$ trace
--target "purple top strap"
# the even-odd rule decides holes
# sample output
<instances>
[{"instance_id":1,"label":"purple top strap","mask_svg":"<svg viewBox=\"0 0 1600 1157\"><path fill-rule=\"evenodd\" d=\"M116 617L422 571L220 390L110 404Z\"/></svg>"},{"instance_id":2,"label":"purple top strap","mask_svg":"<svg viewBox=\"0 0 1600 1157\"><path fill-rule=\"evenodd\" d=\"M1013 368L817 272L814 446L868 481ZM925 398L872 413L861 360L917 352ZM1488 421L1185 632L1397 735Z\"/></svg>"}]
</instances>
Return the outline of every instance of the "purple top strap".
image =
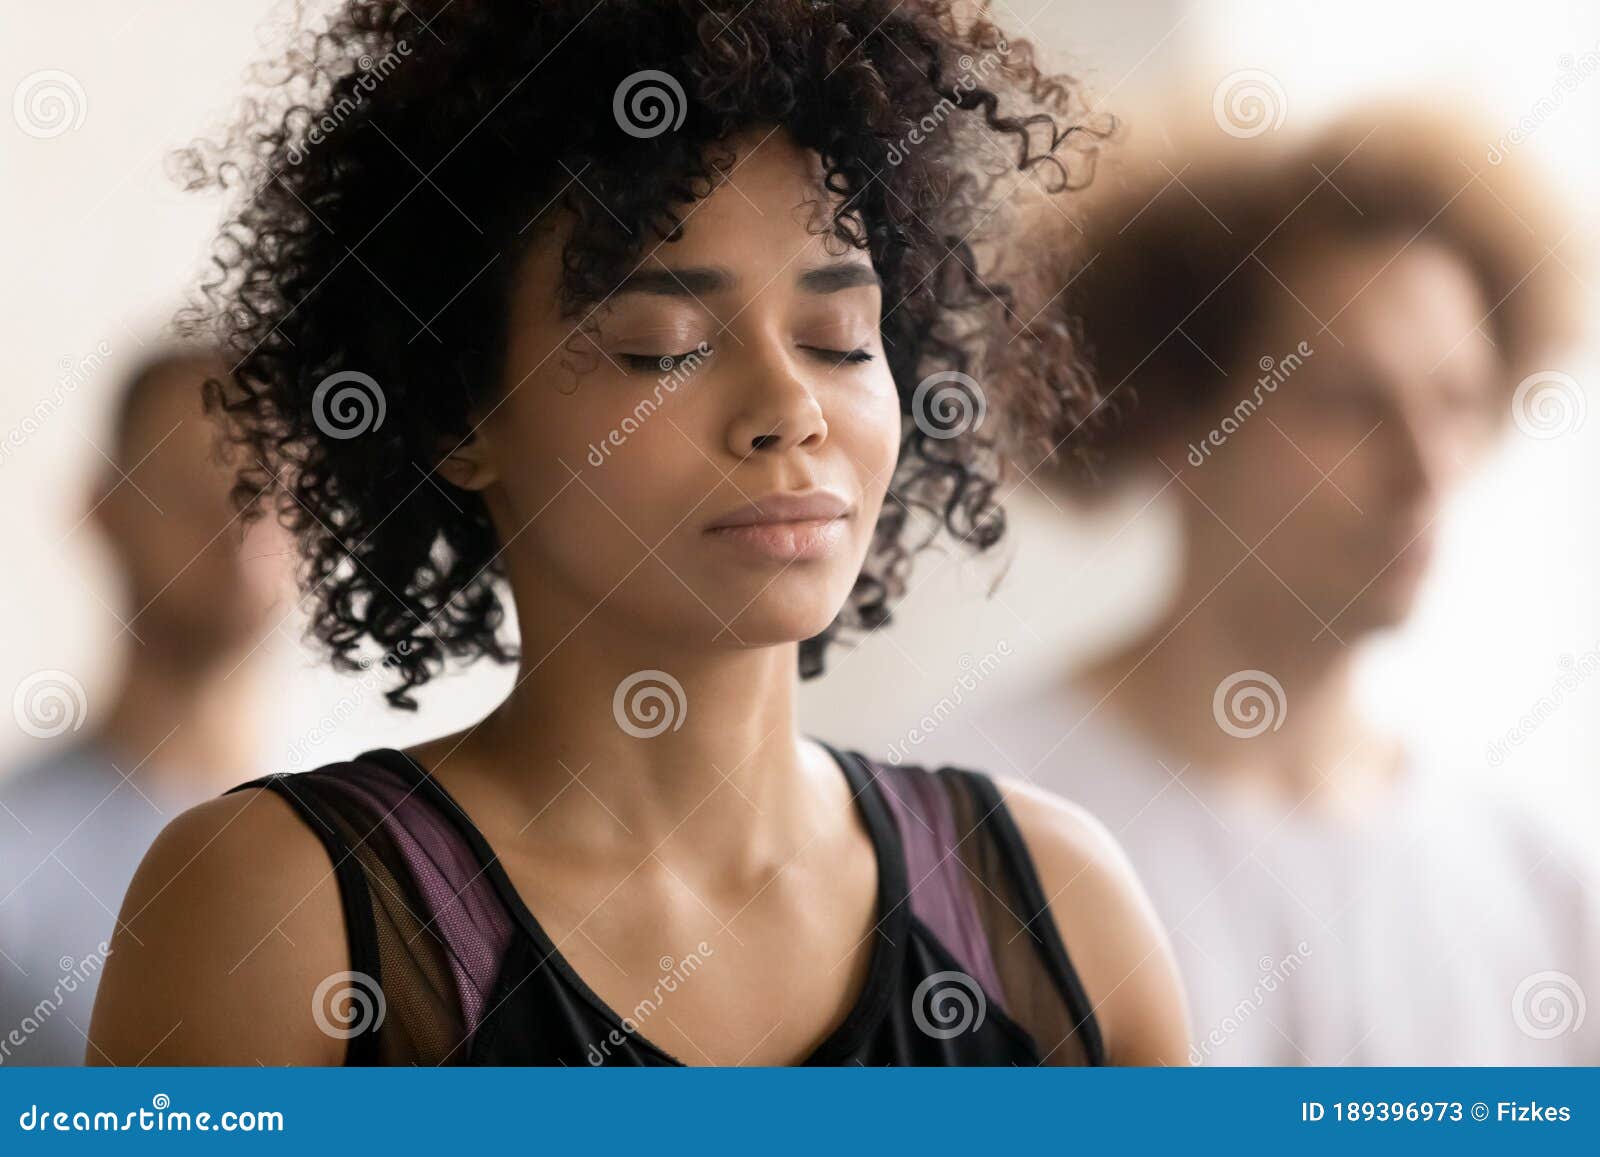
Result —
<instances>
[{"instance_id":1,"label":"purple top strap","mask_svg":"<svg viewBox=\"0 0 1600 1157\"><path fill-rule=\"evenodd\" d=\"M379 832L391 842L409 873L424 910L410 910L410 898L382 895L374 888L374 901L384 904L403 903L424 928L417 935L429 934L443 947L457 988L465 1030L473 1034L482 1020L492 987L496 981L513 932L513 923L459 827L434 804L428 793L381 766L365 761L341 765L324 782L376 819L376 826L364 838L375 839Z\"/></svg>"},{"instance_id":2,"label":"purple top strap","mask_svg":"<svg viewBox=\"0 0 1600 1157\"><path fill-rule=\"evenodd\" d=\"M974 832L958 830L950 792L956 789L949 778L914 767L898 767L872 761L873 774L899 827L907 866L912 911L935 936L965 970L1003 1010L1005 996L972 889L977 883L961 857L959 848Z\"/></svg>"}]
</instances>

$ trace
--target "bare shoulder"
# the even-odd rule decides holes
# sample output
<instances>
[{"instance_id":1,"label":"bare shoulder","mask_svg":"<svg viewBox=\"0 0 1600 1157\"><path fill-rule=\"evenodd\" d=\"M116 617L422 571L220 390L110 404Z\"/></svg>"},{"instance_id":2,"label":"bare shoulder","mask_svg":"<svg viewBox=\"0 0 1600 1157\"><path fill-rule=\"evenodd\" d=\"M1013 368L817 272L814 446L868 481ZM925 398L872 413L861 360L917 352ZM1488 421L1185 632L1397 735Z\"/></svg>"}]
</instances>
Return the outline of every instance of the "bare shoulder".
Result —
<instances>
[{"instance_id":1,"label":"bare shoulder","mask_svg":"<svg viewBox=\"0 0 1600 1157\"><path fill-rule=\"evenodd\" d=\"M318 1030L312 996L323 979L349 967L340 898L330 859L318 837L277 793L259 788L221 796L182 813L167 825L145 856L126 895L100 985L89 1035L88 1061L95 1064L138 1065L340 1063L345 1043Z\"/></svg>"},{"instance_id":2,"label":"bare shoulder","mask_svg":"<svg viewBox=\"0 0 1600 1157\"><path fill-rule=\"evenodd\" d=\"M1127 857L1106 827L1082 808L1027 782L998 776L996 782L1031 855L1053 918L1093 1005L1113 1064L1188 1064L1189 1045L1186 1001L1167 937Z\"/></svg>"}]
</instances>

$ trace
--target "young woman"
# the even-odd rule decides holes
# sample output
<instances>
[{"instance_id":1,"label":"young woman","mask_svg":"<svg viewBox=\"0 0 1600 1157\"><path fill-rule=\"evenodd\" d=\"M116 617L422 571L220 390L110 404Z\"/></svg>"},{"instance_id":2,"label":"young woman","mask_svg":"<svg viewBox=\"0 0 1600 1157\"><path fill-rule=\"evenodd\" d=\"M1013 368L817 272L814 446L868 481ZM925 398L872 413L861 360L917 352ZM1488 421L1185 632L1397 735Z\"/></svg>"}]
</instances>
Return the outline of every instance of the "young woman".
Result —
<instances>
[{"instance_id":1,"label":"young woman","mask_svg":"<svg viewBox=\"0 0 1600 1157\"><path fill-rule=\"evenodd\" d=\"M257 465L239 480L247 505L264 494L301 539L316 633L345 667L378 662L402 708L449 656L517 662L516 689L477 726L426 744L248 784L175 820L152 848L129 894L91 1028L90 1060L125 1063L837 1064L1181 1063L1183 1003L1166 947L1124 859L1102 830L1057 799L973 773L889 769L798 734L796 675L818 673L835 629L884 624L915 544L940 525L981 549L999 538L998 466L1012 444L1080 403L1052 385L1061 330L1022 331L987 238L1018 190L1056 195L1094 134L1069 126L1074 87L1033 67L1030 48L935 1L351 3L291 55L278 113L258 104L210 174L245 191L196 325L208 325L239 363L213 396ZM521 645L502 641L510 597Z\"/></svg>"}]
</instances>

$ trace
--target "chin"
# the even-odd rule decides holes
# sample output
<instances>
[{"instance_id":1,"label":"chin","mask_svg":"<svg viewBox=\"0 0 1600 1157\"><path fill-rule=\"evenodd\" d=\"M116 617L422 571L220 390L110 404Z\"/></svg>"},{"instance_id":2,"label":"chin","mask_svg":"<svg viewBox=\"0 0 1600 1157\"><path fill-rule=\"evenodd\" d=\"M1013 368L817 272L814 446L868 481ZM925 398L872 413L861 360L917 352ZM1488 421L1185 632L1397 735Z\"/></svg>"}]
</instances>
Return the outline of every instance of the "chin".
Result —
<instances>
[{"instance_id":1,"label":"chin","mask_svg":"<svg viewBox=\"0 0 1600 1157\"><path fill-rule=\"evenodd\" d=\"M721 631L718 642L744 649L775 646L798 643L824 632L835 619L839 606L831 602L805 606L773 596L774 592L770 591L735 617L727 619L728 629Z\"/></svg>"},{"instance_id":2,"label":"chin","mask_svg":"<svg viewBox=\"0 0 1600 1157\"><path fill-rule=\"evenodd\" d=\"M1380 580L1355 600L1331 626L1331 630L1347 640L1400 627L1410 618L1415 606L1417 587L1415 583L1385 583Z\"/></svg>"}]
</instances>

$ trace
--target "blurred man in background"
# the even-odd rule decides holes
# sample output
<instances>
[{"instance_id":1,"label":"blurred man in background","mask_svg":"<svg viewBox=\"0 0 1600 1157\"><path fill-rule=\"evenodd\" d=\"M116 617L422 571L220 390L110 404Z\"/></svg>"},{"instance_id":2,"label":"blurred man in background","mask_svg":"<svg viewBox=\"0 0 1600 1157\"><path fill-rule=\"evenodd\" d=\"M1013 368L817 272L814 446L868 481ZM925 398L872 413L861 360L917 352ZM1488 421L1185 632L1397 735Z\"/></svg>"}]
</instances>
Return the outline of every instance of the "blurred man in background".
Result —
<instances>
[{"instance_id":1,"label":"blurred man in background","mask_svg":"<svg viewBox=\"0 0 1600 1157\"><path fill-rule=\"evenodd\" d=\"M88 726L60 746L0 778L0 1064L81 1064L95 987L126 886L149 843L174 814L260 772L252 704L262 702L255 658L288 589L287 539L272 525L256 525L246 535L227 498L233 474L217 459L216 427L202 409L202 383L227 371L204 353L175 348L153 356L123 385L104 462L85 519L101 531L123 585L126 659L103 705L80 703L81 686L65 672L42 672L19 687L14 702L15 724L34 735L63 730L61 712L87 714Z\"/></svg>"},{"instance_id":2,"label":"blurred man in background","mask_svg":"<svg viewBox=\"0 0 1600 1157\"><path fill-rule=\"evenodd\" d=\"M1123 841L1169 929L1190 991L1197 1064L1487 1064L1600 1062L1600 1014L1584 1019L1586 1000L1600 997L1599 898L1582 859L1521 812L1477 798L1455 777L1430 777L1403 746L1365 720L1352 700L1352 663L1362 641L1405 620L1427 566L1439 508L1518 408L1547 405L1530 392L1566 385L1533 379L1567 333L1575 281L1552 248L1564 238L1561 215L1512 157L1492 166L1473 130L1391 109L1355 118L1300 146L1222 137L1097 177L1087 238L1074 234L1055 309L1076 322L1112 420L1072 432L1066 449L1087 449L1104 487L1139 474L1177 499L1184 534L1180 586L1161 618L1138 638L1060 683L974 723L961 758L1010 761L1012 769L1088 807ZM1063 486L1080 496L1093 487L1074 475Z\"/></svg>"}]
</instances>

